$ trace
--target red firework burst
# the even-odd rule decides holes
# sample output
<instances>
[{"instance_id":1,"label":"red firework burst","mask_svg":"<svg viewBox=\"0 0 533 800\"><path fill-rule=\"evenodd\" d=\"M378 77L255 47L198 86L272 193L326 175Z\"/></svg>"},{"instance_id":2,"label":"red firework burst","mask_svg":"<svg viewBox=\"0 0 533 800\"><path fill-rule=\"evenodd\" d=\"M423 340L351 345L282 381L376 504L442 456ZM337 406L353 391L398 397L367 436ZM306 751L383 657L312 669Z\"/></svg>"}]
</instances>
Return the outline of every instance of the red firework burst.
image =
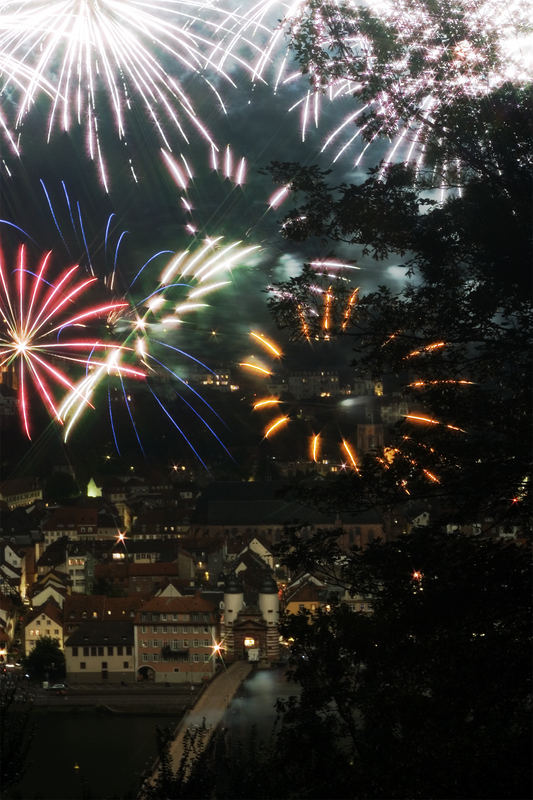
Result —
<instances>
[{"instance_id":1,"label":"red firework burst","mask_svg":"<svg viewBox=\"0 0 533 800\"><path fill-rule=\"evenodd\" d=\"M17 372L19 409L25 434L30 438L30 403L29 384L33 385L43 403L57 420L61 421L56 397L59 391L76 391L76 387L64 370L66 366L83 365L84 369L104 363L92 354L118 349L124 350L123 346L102 339L82 338L78 331L99 318L106 318L109 313L128 304L124 302L111 302L100 305L82 305L88 289L98 280L94 277L80 278L78 265L71 266L55 279L49 279L48 274L51 251L44 255L35 271L27 266L25 247L20 246L17 265L10 276L0 253L0 369L11 368ZM125 374L134 374L139 378L143 373L118 363L114 369Z\"/></svg>"}]
</instances>

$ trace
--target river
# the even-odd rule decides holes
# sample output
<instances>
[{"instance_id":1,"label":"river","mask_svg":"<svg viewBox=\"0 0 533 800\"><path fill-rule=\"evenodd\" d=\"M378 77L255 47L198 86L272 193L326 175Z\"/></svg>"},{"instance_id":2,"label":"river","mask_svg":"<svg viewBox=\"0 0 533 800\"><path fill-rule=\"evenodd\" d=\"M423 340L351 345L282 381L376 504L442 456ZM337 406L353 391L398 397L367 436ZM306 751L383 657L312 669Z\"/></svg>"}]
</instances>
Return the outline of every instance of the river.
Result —
<instances>
[{"instance_id":1,"label":"river","mask_svg":"<svg viewBox=\"0 0 533 800\"><path fill-rule=\"evenodd\" d=\"M8 793L10 800L106 800L134 797L142 774L153 763L156 753L156 727L176 726L178 719L167 716L133 715L114 715L101 713L93 709L71 710L43 710L34 712L35 733L28 759L28 768L20 783Z\"/></svg>"},{"instance_id":2,"label":"river","mask_svg":"<svg viewBox=\"0 0 533 800\"><path fill-rule=\"evenodd\" d=\"M28 760L28 769L18 786L9 793L9 800L112 800L123 800L134 797L142 775L152 764L156 754L156 727L176 726L182 712L176 708L176 717L158 714L154 705L154 715L140 714L109 714L90 708L60 708L60 700L57 705L35 710L35 734ZM283 670L256 670L244 683L227 710L223 723L234 741L246 741L253 727L259 740L270 738L276 719L276 698L285 698L297 692L297 686L287 683Z\"/></svg>"}]
</instances>

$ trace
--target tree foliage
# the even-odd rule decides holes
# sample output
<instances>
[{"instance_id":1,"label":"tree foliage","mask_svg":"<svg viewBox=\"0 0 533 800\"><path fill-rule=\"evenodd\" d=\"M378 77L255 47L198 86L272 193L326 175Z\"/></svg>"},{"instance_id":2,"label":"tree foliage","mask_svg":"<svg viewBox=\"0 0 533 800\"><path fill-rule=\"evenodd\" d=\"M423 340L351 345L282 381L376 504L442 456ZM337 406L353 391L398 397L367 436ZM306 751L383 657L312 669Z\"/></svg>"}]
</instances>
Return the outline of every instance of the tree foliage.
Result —
<instances>
[{"instance_id":1,"label":"tree foliage","mask_svg":"<svg viewBox=\"0 0 533 800\"><path fill-rule=\"evenodd\" d=\"M396 375L413 416L425 418L427 422L407 420L390 439L388 455L370 459L355 477L352 507L362 504L396 505L414 498L433 499L450 522L482 522L485 517L510 525L516 519L528 524L527 497L530 491L531 373L532 332L531 269L533 258L531 219L533 136L529 135L533 113L533 90L507 87L471 105L468 114L461 107L448 111L457 132L474 155L472 172L460 189L437 203L411 168L400 165L373 170L362 184L331 184L327 170L276 163L270 167L275 181L291 184L297 204L284 219L282 230L286 237L298 241L318 239L353 262L360 250L378 260L395 260L405 267L407 280L399 292L385 286L359 298L346 330L337 324L337 334L352 337L356 368L365 376ZM302 330L302 309L316 303L317 269L306 268L301 275L274 286L269 304L277 322L297 339L318 336L319 315L315 315L315 330ZM493 179L474 169L478 159L499 164L498 176ZM335 294L339 283L327 278ZM477 122L467 123L472 113Z\"/></svg>"},{"instance_id":2,"label":"tree foliage","mask_svg":"<svg viewBox=\"0 0 533 800\"><path fill-rule=\"evenodd\" d=\"M291 657L293 677L302 685L302 695L288 706L285 730L285 747L296 749L304 718L329 735L335 723L335 747L345 755L343 770L333 774L329 797L452 797L521 798L529 796L531 775L528 754L531 730L530 612L531 608L528 550L514 545L444 534L432 529L421 529L392 543L373 543L366 551L355 550L324 561L322 566L352 593L372 598L372 614L356 613L343 603L312 615L306 611L284 620L283 633L294 640Z\"/></svg>"},{"instance_id":3,"label":"tree foliage","mask_svg":"<svg viewBox=\"0 0 533 800\"><path fill-rule=\"evenodd\" d=\"M361 137L370 142L377 136L392 139L400 134L406 142L415 144L414 160L418 160L421 148L425 149L426 162L440 167L451 176L458 165L453 163L457 158L471 166L476 159L455 127L447 128L449 109L461 104L467 109L469 104L487 94L488 88L501 85L507 77L521 72L519 66L512 71L509 56L501 45L513 25L516 37L531 31L531 20L526 9L517 9L513 18L507 14L505 31L497 7L465 0L405 0L401 2L372 4L309 0L288 30L291 47L303 73L308 75L313 91L325 91L332 86L357 100L358 111L353 124L358 126ZM476 168L487 177L497 177L498 164L486 159L478 159Z\"/></svg>"},{"instance_id":4,"label":"tree foliage","mask_svg":"<svg viewBox=\"0 0 533 800\"><path fill-rule=\"evenodd\" d=\"M47 680L53 683L65 677L65 657L56 639L49 637L42 637L36 643L34 647L24 660L24 665L31 679L37 681Z\"/></svg>"}]
</instances>

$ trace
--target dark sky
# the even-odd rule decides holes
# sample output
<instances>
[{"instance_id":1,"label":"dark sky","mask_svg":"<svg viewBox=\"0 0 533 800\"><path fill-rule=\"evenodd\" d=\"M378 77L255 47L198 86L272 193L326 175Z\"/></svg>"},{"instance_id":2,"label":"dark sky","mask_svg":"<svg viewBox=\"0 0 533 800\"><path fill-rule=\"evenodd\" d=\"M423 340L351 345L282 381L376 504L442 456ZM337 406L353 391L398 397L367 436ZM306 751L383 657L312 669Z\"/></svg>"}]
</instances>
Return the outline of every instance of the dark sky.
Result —
<instances>
[{"instance_id":1,"label":"dark sky","mask_svg":"<svg viewBox=\"0 0 533 800\"><path fill-rule=\"evenodd\" d=\"M176 133L171 143L176 160L183 151L195 174L187 195L194 208L192 219L199 230L195 239L184 227L190 220L179 201L182 194L162 164L160 142L142 108L134 100L128 119L127 146L116 137L111 115L101 114L100 133L110 178L108 195L102 188L95 164L87 155L84 130L73 124L68 134L55 129L49 143L45 142L49 101L41 96L23 124L20 139L22 157L17 160L3 143L0 153L10 171L0 170L0 217L22 227L36 243L31 243L6 224L0 225L0 240L8 258L20 241L26 241L36 260L48 249L54 249L53 264L58 271L75 262L88 263L78 224L72 226L61 182L65 182L73 206L80 203L88 249L97 276L110 272L115 244L122 231L128 230L119 251L117 284L121 291L126 291L133 275L152 254L161 250L179 251L201 243L205 236L223 236L226 243L241 238L245 245L260 244L261 252L233 271L232 284L211 297L211 307L195 316L176 333L166 334L170 343L204 359L211 367L221 362L237 362L253 350L247 332L258 328L279 339L286 351L285 368L332 365L335 360L347 364L349 354L336 348L315 346L286 347L286 337L278 333L267 311L265 286L298 273L304 261L329 255L329 248L314 244L295 247L279 236L279 222L290 201L277 211L268 210L267 202L274 189L269 177L258 171L275 160L332 166L329 154L319 155L325 133L351 106L351 99L324 109L318 133L311 130L302 144L298 111L287 112L306 84L278 90L276 96L268 85L252 84L246 76L235 69L236 88L220 79L216 80L229 112L223 116L201 79L187 79L187 88L203 121L207 124L223 149L228 142L236 159L244 155L247 161L247 181L241 189L211 170L207 145L193 134L189 146ZM365 289L398 279L402 274L392 267L363 260L354 280ZM144 272L130 297L135 303L155 288L166 257L160 257ZM374 146L362 170L352 171L350 153L333 168L335 179L360 180L366 168L379 161L380 151ZM104 247L105 226L110 213L116 213L107 254ZM54 223L40 182L41 178L47 187L61 233ZM140 182L134 183L127 163L131 157ZM98 96L98 109L106 109L106 96ZM4 98L4 112L10 114L9 98ZM217 338L209 335L215 327Z\"/></svg>"}]
</instances>

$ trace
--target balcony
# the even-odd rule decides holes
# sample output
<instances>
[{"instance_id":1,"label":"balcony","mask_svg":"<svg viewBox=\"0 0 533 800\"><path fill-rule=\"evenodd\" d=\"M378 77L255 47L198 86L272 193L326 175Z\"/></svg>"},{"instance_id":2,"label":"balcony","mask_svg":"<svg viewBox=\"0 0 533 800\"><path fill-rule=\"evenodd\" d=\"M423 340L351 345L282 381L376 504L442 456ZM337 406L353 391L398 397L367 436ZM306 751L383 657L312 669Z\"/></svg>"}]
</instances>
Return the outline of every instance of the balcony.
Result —
<instances>
[{"instance_id":1,"label":"balcony","mask_svg":"<svg viewBox=\"0 0 533 800\"><path fill-rule=\"evenodd\" d=\"M189 648L183 648L176 650L167 645L162 647L161 652L162 660L167 661L182 661L187 660L189 652Z\"/></svg>"}]
</instances>

